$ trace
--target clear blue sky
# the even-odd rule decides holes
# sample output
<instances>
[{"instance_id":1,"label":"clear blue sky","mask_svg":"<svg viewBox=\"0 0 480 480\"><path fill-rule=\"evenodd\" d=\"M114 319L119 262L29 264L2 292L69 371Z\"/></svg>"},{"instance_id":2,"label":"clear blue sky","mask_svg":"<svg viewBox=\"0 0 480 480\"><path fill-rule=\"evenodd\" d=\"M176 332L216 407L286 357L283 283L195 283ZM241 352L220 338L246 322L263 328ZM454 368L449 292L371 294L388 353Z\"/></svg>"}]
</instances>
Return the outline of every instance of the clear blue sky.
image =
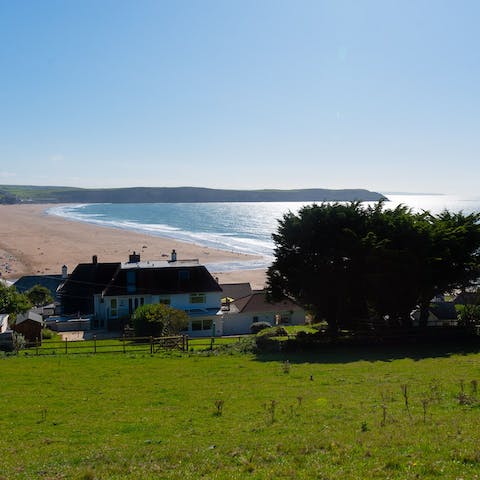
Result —
<instances>
[{"instance_id":1,"label":"clear blue sky","mask_svg":"<svg viewBox=\"0 0 480 480\"><path fill-rule=\"evenodd\" d=\"M214 1L0 0L0 184L64 185L94 187L191 185L224 188L368 188L373 190L478 194L480 173L480 1L424 1L418 0L340 1L224 0Z\"/></svg>"}]
</instances>

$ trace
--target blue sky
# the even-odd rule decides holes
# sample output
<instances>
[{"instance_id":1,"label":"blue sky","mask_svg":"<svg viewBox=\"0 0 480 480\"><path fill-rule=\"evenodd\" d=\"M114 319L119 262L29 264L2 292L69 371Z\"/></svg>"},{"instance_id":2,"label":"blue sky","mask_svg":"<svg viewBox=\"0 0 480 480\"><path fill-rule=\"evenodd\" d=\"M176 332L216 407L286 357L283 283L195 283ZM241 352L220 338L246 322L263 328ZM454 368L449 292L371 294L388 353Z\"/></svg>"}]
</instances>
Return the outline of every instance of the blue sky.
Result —
<instances>
[{"instance_id":1,"label":"blue sky","mask_svg":"<svg viewBox=\"0 0 480 480\"><path fill-rule=\"evenodd\" d=\"M367 188L383 192L398 191L478 194L480 139L480 3L475 1L334 1L230 0L214 1L0 0L0 184L64 185L90 187L193 185L220 188Z\"/></svg>"}]
</instances>

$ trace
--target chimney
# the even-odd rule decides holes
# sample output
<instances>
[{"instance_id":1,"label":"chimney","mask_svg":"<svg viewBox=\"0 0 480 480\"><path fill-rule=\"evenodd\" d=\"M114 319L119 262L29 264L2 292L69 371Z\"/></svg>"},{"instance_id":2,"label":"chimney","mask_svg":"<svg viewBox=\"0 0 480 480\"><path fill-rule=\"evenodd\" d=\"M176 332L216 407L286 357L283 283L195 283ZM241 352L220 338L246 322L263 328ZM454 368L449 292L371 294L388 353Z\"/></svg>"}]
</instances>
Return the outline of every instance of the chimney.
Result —
<instances>
[{"instance_id":1,"label":"chimney","mask_svg":"<svg viewBox=\"0 0 480 480\"><path fill-rule=\"evenodd\" d=\"M97 255L93 255L92 258L92 262L93 264L97 264L98 262L98 260Z\"/></svg>"},{"instance_id":2,"label":"chimney","mask_svg":"<svg viewBox=\"0 0 480 480\"><path fill-rule=\"evenodd\" d=\"M171 253L171 259L170 261L172 262L176 262L177 260L177 255L175 249L173 249Z\"/></svg>"},{"instance_id":3,"label":"chimney","mask_svg":"<svg viewBox=\"0 0 480 480\"><path fill-rule=\"evenodd\" d=\"M139 263L140 261L140 254L137 254L134 250L133 253L129 255L129 262L127 263Z\"/></svg>"},{"instance_id":4,"label":"chimney","mask_svg":"<svg viewBox=\"0 0 480 480\"><path fill-rule=\"evenodd\" d=\"M66 265L63 265L61 270L62 272L62 279L66 279L68 276L68 269Z\"/></svg>"}]
</instances>

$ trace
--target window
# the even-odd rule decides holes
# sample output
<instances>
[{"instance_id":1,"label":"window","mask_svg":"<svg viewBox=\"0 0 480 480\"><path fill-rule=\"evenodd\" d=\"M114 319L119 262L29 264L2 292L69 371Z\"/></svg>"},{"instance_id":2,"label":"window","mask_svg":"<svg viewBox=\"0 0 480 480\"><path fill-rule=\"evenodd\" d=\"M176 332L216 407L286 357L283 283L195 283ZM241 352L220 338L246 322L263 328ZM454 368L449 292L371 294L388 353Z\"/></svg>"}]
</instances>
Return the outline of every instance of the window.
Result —
<instances>
[{"instance_id":1,"label":"window","mask_svg":"<svg viewBox=\"0 0 480 480\"><path fill-rule=\"evenodd\" d=\"M191 329L192 331L211 330L212 328L213 321L210 319L205 319L203 320L192 320L191 323Z\"/></svg>"},{"instance_id":2,"label":"window","mask_svg":"<svg viewBox=\"0 0 480 480\"><path fill-rule=\"evenodd\" d=\"M258 322L258 316L253 316L252 322L254 322L252 323Z\"/></svg>"},{"instance_id":3,"label":"window","mask_svg":"<svg viewBox=\"0 0 480 480\"><path fill-rule=\"evenodd\" d=\"M111 311L111 316L113 317L117 317L117 299L111 299L110 303Z\"/></svg>"},{"instance_id":4,"label":"window","mask_svg":"<svg viewBox=\"0 0 480 480\"><path fill-rule=\"evenodd\" d=\"M206 294L202 293L194 293L190 294L190 303L193 304L197 304L206 303Z\"/></svg>"},{"instance_id":5,"label":"window","mask_svg":"<svg viewBox=\"0 0 480 480\"><path fill-rule=\"evenodd\" d=\"M200 320L193 320L191 323L191 330L193 331L197 331L202 330L202 321Z\"/></svg>"},{"instance_id":6,"label":"window","mask_svg":"<svg viewBox=\"0 0 480 480\"><path fill-rule=\"evenodd\" d=\"M159 301L158 303L166 305L170 305L171 303L171 299L168 297L161 297L160 299L159 297Z\"/></svg>"}]
</instances>

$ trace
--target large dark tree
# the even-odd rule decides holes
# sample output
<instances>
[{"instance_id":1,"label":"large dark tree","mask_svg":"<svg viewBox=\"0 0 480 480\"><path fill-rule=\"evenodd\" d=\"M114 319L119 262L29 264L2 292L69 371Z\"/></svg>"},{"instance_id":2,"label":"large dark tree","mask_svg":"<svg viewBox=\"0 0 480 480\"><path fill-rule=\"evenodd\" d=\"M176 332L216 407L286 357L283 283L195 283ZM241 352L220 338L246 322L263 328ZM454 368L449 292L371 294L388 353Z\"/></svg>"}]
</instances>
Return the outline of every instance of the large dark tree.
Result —
<instances>
[{"instance_id":1,"label":"large dark tree","mask_svg":"<svg viewBox=\"0 0 480 480\"><path fill-rule=\"evenodd\" d=\"M323 204L304 207L296 214L288 213L280 220L277 233L273 235L275 246L275 259L267 274L269 294L275 298L284 295L294 298L317 316L326 320L334 332L340 327L354 327L356 320L367 317L375 317L404 325L410 321L410 313L417 304L423 308L421 319L424 324L430 300L435 294L466 286L478 276L480 237L479 214L445 213L433 215L427 212L413 213L404 205L388 211L382 203L366 208L357 203L345 204Z\"/></svg>"}]
</instances>

